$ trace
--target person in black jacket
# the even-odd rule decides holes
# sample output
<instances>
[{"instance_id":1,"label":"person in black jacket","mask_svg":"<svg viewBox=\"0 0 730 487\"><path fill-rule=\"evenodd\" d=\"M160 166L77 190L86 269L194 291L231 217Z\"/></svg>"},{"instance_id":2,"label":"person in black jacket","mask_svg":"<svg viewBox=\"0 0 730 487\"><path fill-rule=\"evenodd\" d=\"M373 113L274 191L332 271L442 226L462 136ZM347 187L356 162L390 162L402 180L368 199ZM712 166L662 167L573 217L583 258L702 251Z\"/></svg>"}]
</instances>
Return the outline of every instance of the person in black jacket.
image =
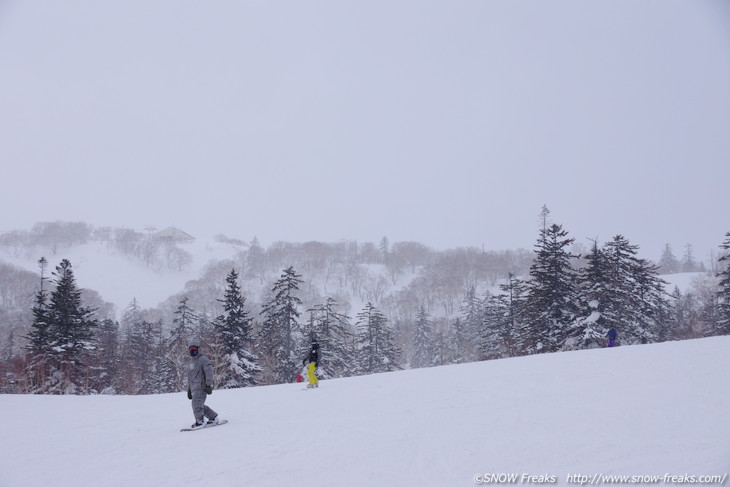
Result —
<instances>
[{"instance_id":1,"label":"person in black jacket","mask_svg":"<svg viewBox=\"0 0 730 487\"><path fill-rule=\"evenodd\" d=\"M309 353L307 357L303 361L303 367L308 363L308 380L309 382L307 386L309 388L314 388L318 387L318 379L315 374L316 368L319 361L319 345L316 340L313 340L311 344Z\"/></svg>"}]
</instances>

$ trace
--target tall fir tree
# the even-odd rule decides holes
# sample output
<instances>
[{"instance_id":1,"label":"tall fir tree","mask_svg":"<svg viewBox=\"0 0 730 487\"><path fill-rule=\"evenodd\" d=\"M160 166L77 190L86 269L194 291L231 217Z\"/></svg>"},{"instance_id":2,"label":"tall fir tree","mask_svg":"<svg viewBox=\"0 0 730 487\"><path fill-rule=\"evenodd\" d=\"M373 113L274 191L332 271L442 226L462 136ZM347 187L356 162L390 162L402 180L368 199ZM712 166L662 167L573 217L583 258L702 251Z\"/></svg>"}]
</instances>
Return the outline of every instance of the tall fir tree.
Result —
<instances>
[{"instance_id":1,"label":"tall fir tree","mask_svg":"<svg viewBox=\"0 0 730 487\"><path fill-rule=\"evenodd\" d=\"M531 340L534 344L530 348L530 353L545 352L553 352L559 350L566 338L569 325L575 318L578 310L577 303L576 276L570 261L574 257L567 249L574 241L560 225L552 224L545 227L540 233L540 237L536 246L536 257L530 269L528 320L530 328Z\"/></svg>"},{"instance_id":2,"label":"tall fir tree","mask_svg":"<svg viewBox=\"0 0 730 487\"><path fill-rule=\"evenodd\" d=\"M450 325L449 332L445 334L445 338L448 340L446 349L447 353L446 357L447 363L452 364L465 363L464 355L465 356L464 350L467 343L469 335L467 326L465 326L463 319L459 316L457 316Z\"/></svg>"},{"instance_id":3,"label":"tall fir tree","mask_svg":"<svg viewBox=\"0 0 730 487\"><path fill-rule=\"evenodd\" d=\"M434 367L448 364L450 359L450 345L451 341L447 335L449 334L443 330L435 329L433 333L433 340L431 347Z\"/></svg>"},{"instance_id":4,"label":"tall fir tree","mask_svg":"<svg viewBox=\"0 0 730 487\"><path fill-rule=\"evenodd\" d=\"M120 342L119 323L110 319L105 319L100 321L96 328L95 337L95 349L90 366L93 372L91 376L91 388L94 392L106 394L112 394L119 391L119 382L122 365L121 358L119 353L120 347Z\"/></svg>"},{"instance_id":5,"label":"tall fir tree","mask_svg":"<svg viewBox=\"0 0 730 487\"><path fill-rule=\"evenodd\" d=\"M529 329L526 323L526 316L528 289L527 283L522 279L515 276L510 273L509 275L508 282L500 286L503 298L503 308L506 312L508 320L508 330L504 338L505 343L508 354L511 357L522 354L527 348L526 344L529 339Z\"/></svg>"},{"instance_id":6,"label":"tall fir tree","mask_svg":"<svg viewBox=\"0 0 730 487\"><path fill-rule=\"evenodd\" d=\"M153 332L158 338L154 344L153 349L153 359L151 364L151 368L148 373L149 390L153 393L166 393L177 392L184 389L187 385L187 371L182 367L188 360L187 345L184 350L179 350L179 345L171 346L172 339L165 339L163 332L163 323L159 321L153 324Z\"/></svg>"},{"instance_id":7,"label":"tall fir tree","mask_svg":"<svg viewBox=\"0 0 730 487\"><path fill-rule=\"evenodd\" d=\"M249 245L246 261L246 277L258 279L260 284L263 284L266 273L265 251L255 236Z\"/></svg>"},{"instance_id":8,"label":"tall fir tree","mask_svg":"<svg viewBox=\"0 0 730 487\"><path fill-rule=\"evenodd\" d=\"M421 305L417 314L414 326L413 339L413 348L411 360L411 368L417 368L428 367L436 365L433 348L434 338L432 323L428 314L426 311L425 306Z\"/></svg>"},{"instance_id":9,"label":"tall fir tree","mask_svg":"<svg viewBox=\"0 0 730 487\"><path fill-rule=\"evenodd\" d=\"M132 321L127 321L121 357L121 361L124 365L124 375L118 379L124 394L148 394L164 392L174 392L173 379L174 373L167 374L166 378L170 380L170 387L163 388L159 387L162 376L158 374L168 362L168 355L167 348L162 339L161 333L161 323L153 323L143 319L139 316L135 316ZM172 363L166 365L172 369Z\"/></svg>"},{"instance_id":10,"label":"tall fir tree","mask_svg":"<svg viewBox=\"0 0 730 487\"><path fill-rule=\"evenodd\" d=\"M657 267L649 262L637 257L638 246L632 244L622 235L617 235L603 246L608 261L606 281L607 285L606 299L599 309L606 329L614 328L618 331L621 342L625 344L655 342L659 336L658 324L664 308L662 280L658 278Z\"/></svg>"},{"instance_id":11,"label":"tall fir tree","mask_svg":"<svg viewBox=\"0 0 730 487\"><path fill-rule=\"evenodd\" d=\"M300 277L291 266L286 269L272 288L270 300L262 307L261 315L263 319L259 336L259 355L262 359L263 373L263 384L290 382L296 374L300 360L297 354L302 337L301 328L299 322L301 301L298 295L299 285L303 282Z\"/></svg>"},{"instance_id":12,"label":"tall fir tree","mask_svg":"<svg viewBox=\"0 0 730 487\"><path fill-rule=\"evenodd\" d=\"M695 259L693 248L691 244L685 244L685 252L683 256L680 268L682 272L696 272L700 270L700 266L698 264Z\"/></svg>"},{"instance_id":13,"label":"tall fir tree","mask_svg":"<svg viewBox=\"0 0 730 487\"><path fill-rule=\"evenodd\" d=\"M579 301L580 309L578 317L569 329L568 338L563 349L575 349L596 348L602 346L605 342L605 336L608 330L607 324L616 325L610 321L603 318L604 310L610 309L612 285L609 280L610 275L608 258L603 249L598 246L598 242L594 240L590 251L585 258L587 264L579 270L577 278L578 286L581 298Z\"/></svg>"},{"instance_id":14,"label":"tall fir tree","mask_svg":"<svg viewBox=\"0 0 730 487\"><path fill-rule=\"evenodd\" d=\"M214 338L212 346L216 351L216 355L221 358L216 365L217 377L216 382L218 387L224 389L257 385L257 376L261 371L257 358L252 351L254 347L252 319L245 305L246 299L242 294L238 281L238 274L233 268L226 278L227 285L223 299L219 300L223 307L224 313L214 320Z\"/></svg>"},{"instance_id":15,"label":"tall fir tree","mask_svg":"<svg viewBox=\"0 0 730 487\"><path fill-rule=\"evenodd\" d=\"M485 301L484 321L481 338L481 347L484 358L491 359L496 358L511 357L523 354L528 349L529 331L525 322L525 316L527 287L524 281L509 273L507 281L499 285L500 293L495 296L486 296Z\"/></svg>"},{"instance_id":16,"label":"tall fir tree","mask_svg":"<svg viewBox=\"0 0 730 487\"><path fill-rule=\"evenodd\" d=\"M133 325L142 321L142 310L140 305L136 298L133 298L132 302L130 302L123 312L120 324L123 329L126 329Z\"/></svg>"},{"instance_id":17,"label":"tall fir tree","mask_svg":"<svg viewBox=\"0 0 730 487\"><path fill-rule=\"evenodd\" d=\"M506 314L502 306L502 295L496 295L488 294L484 300L484 311L479 343L481 355L481 359L488 360L500 358L504 352L503 341L503 336L508 325Z\"/></svg>"},{"instance_id":18,"label":"tall fir tree","mask_svg":"<svg viewBox=\"0 0 730 487\"><path fill-rule=\"evenodd\" d=\"M730 232L727 232L724 241L719 247L723 250L722 255L718 258L719 270L717 276L719 280L718 285L718 316L716 328L716 333L723 335L730 334Z\"/></svg>"},{"instance_id":19,"label":"tall fir tree","mask_svg":"<svg viewBox=\"0 0 730 487\"><path fill-rule=\"evenodd\" d=\"M329 297L325 304L317 305L308 310L310 318L305 335L317 340L320 345L318 369L318 373L323 378L335 378L353 375L353 334L349 316L337 311L338 305L336 299ZM305 352L303 349L301 354L303 357ZM308 346L306 340L303 345Z\"/></svg>"},{"instance_id":20,"label":"tall fir tree","mask_svg":"<svg viewBox=\"0 0 730 487\"><path fill-rule=\"evenodd\" d=\"M668 298L668 312L667 325L670 331L668 340L679 340L691 338L691 327L690 323L691 309L690 310L692 294L685 295L680 291L679 287L675 285Z\"/></svg>"},{"instance_id":21,"label":"tall fir tree","mask_svg":"<svg viewBox=\"0 0 730 487\"><path fill-rule=\"evenodd\" d=\"M667 243L664 248L658 264L661 274L672 274L680 271L680 263L674 254L671 247L669 243Z\"/></svg>"},{"instance_id":22,"label":"tall fir tree","mask_svg":"<svg viewBox=\"0 0 730 487\"><path fill-rule=\"evenodd\" d=\"M47 306L49 294L45 287L47 279L45 273L48 262L43 256L38 262L41 274L39 287L35 294L34 305L32 309L33 319L30 332L26 337L28 341L27 348L29 352L29 357L27 374L30 380L30 390L35 391L42 391L50 373L51 345L52 340Z\"/></svg>"},{"instance_id":23,"label":"tall fir tree","mask_svg":"<svg viewBox=\"0 0 730 487\"><path fill-rule=\"evenodd\" d=\"M637 256L638 246L630 244L628 240L622 235L617 235L604 245L604 251L607 261L604 280L605 296L601 311L607 329L614 328L621 334L627 333L636 321L633 291L632 274L637 262Z\"/></svg>"},{"instance_id":24,"label":"tall fir tree","mask_svg":"<svg viewBox=\"0 0 730 487\"><path fill-rule=\"evenodd\" d=\"M199 333L200 318L197 314L188 304L188 297L184 296L180 301L174 313L173 326L166 344L165 356L167 360L167 364L163 366L166 387L169 387L176 391L183 390L187 387L187 371L188 365L187 348L191 339L202 339Z\"/></svg>"},{"instance_id":25,"label":"tall fir tree","mask_svg":"<svg viewBox=\"0 0 730 487\"><path fill-rule=\"evenodd\" d=\"M394 344L392 331L390 330L386 316L369 301L364 309L358 314L356 326L357 330L356 338L357 354L357 373L366 374L391 371L400 368L399 363L400 350Z\"/></svg>"},{"instance_id":26,"label":"tall fir tree","mask_svg":"<svg viewBox=\"0 0 730 487\"><path fill-rule=\"evenodd\" d=\"M634 284L634 294L636 306L638 313L638 340L642 343L649 343L657 341L665 341L670 339L671 331L668 327L668 306L665 288L667 282L661 279L658 274L658 266L647 259L639 258L635 262L632 272L632 280Z\"/></svg>"},{"instance_id":27,"label":"tall fir tree","mask_svg":"<svg viewBox=\"0 0 730 487\"><path fill-rule=\"evenodd\" d=\"M55 288L51 293L47 312L51 341L51 363L56 373L57 381L51 385L51 392L69 394L90 392L88 383L89 373L88 364L84 362L88 352L95 349L93 341L95 328L97 324L93 317L96 309L83 306L81 292L77 287L76 281L70 261L63 259L53 272Z\"/></svg>"},{"instance_id":28,"label":"tall fir tree","mask_svg":"<svg viewBox=\"0 0 730 487\"><path fill-rule=\"evenodd\" d=\"M460 308L460 319L454 323L454 348L457 354L456 358L456 362L461 363L471 362L477 360L479 356L479 339L481 332L484 319L484 313L483 302L478 298L475 286L470 286L467 290Z\"/></svg>"},{"instance_id":29,"label":"tall fir tree","mask_svg":"<svg viewBox=\"0 0 730 487\"><path fill-rule=\"evenodd\" d=\"M122 314L120 325L122 332L122 341L120 359L124 373L118 378L120 392L124 394L150 394L158 392L154 386L155 360L164 360L167 352L159 354L157 348L161 340L161 327L157 327L143 318L142 310L138 300L134 297Z\"/></svg>"}]
</instances>

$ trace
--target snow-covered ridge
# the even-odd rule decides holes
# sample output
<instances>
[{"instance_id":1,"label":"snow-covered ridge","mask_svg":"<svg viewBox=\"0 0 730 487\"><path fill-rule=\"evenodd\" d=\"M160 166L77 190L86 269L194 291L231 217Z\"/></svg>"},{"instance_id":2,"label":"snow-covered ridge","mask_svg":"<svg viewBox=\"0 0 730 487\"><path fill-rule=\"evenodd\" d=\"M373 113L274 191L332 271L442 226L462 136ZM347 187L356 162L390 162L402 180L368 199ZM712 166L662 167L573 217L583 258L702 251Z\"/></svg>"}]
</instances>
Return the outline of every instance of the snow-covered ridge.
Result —
<instances>
[{"instance_id":1,"label":"snow-covered ridge","mask_svg":"<svg viewBox=\"0 0 730 487\"><path fill-rule=\"evenodd\" d=\"M103 299L112 303L120 310L124 309L135 297L142 307L154 307L169 297L183 290L186 282L199 277L204 268L212 261L231 259L238 250L230 245L213 241L201 241L179 245L191 255L190 263L181 270L147 265L141 260L132 258L110 248L106 242L91 242L59 250L54 254L48 249L37 249L37 255L18 254L0 246L0 260L4 261L31 272L39 272L37 260L45 256L51 269L57 265L61 259L68 259L72 264L79 288L97 290Z\"/></svg>"},{"instance_id":2,"label":"snow-covered ridge","mask_svg":"<svg viewBox=\"0 0 730 487\"><path fill-rule=\"evenodd\" d=\"M64 257L72 263L79 288L96 290L104 300L114 304L119 313L135 298L143 308L154 308L170 297L183 291L187 282L200 278L207 266L220 261L234 260L247 245L235 245L222 239L198 239L193 242L182 243L178 246L190 255L189 263L183 269L174 269L164 266L149 266L142 260L115 251L107 242L96 241L55 250L36 248L20 253L16 249L0 246L0 260L34 273L39 273L37 261L42 257L46 257L52 270ZM669 293L677 285L683 293L690 288L694 279L705 273L684 273L660 276L670 283L666 288ZM396 289L407 285L407 276L399 279ZM261 287L268 287L271 283L267 282ZM385 275L386 271L378 271Z\"/></svg>"},{"instance_id":3,"label":"snow-covered ridge","mask_svg":"<svg viewBox=\"0 0 730 487\"><path fill-rule=\"evenodd\" d=\"M730 470L730 383L726 378L730 364L730 337L552 354L324 381L318 390L303 390L301 383L213 392L207 402L231 423L220 428L180 434L179 429L193 422L189 403L184 392L157 396L74 396L0 395L0 409L6 412L0 482L3 487L190 486L284 486L288 485L345 486L474 486L484 474L518 475L518 485L534 485L525 474L565 484L576 475L726 475Z\"/></svg>"}]
</instances>

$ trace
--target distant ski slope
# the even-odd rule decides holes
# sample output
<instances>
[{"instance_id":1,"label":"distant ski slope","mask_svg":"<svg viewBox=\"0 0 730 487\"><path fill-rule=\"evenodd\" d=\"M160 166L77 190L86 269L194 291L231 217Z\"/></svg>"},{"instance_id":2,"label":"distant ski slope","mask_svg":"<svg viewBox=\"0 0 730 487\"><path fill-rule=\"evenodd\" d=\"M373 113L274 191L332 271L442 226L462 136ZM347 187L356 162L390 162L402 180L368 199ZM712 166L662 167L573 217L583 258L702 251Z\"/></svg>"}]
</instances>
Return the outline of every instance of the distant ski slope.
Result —
<instances>
[{"instance_id":1,"label":"distant ski slope","mask_svg":"<svg viewBox=\"0 0 730 487\"><path fill-rule=\"evenodd\" d=\"M0 247L0 260L34 273L39 273L37 261L42 256L48 257L50 269L55 268L62 258L70 259L79 287L97 291L103 299L115 305L118 319L135 298L142 308L154 308L167 299L184 290L187 282L201 277L206 267L213 262L234 259L239 249L212 239L200 239L194 243L181 245L183 249L191 255L191 263L182 271L160 267L147 267L141 260L123 256L103 242L93 242L58 251L58 255L53 254L50 249L36 249L29 253L18 255L9 249ZM659 276L669 282L665 289L670 293L676 285L683 293L690 289L694 280L701 277L706 273L683 273ZM279 275L276 270L264 284L254 280L248 283L247 294L258 295L262 290L266 291ZM359 312L369 300L354 296L350 296L352 314ZM415 274L405 273L390 292L406 287ZM384 272L378 265L369 266L374 275ZM348 290L340 289L340 294L347 295ZM333 282L330 291L338 285ZM222 278L218 285L225 285ZM492 292L501 292L495 287ZM303 275L307 281L311 276Z\"/></svg>"},{"instance_id":2,"label":"distant ski slope","mask_svg":"<svg viewBox=\"0 0 730 487\"><path fill-rule=\"evenodd\" d=\"M730 336L690 341L563 353L322 381L319 390L301 392L302 383L214 392L207 402L231 423L190 435L178 431L194 421L185 392L155 396L109 396L75 397L0 395L0 410L6 413L0 450L0 487L216 486L472 486L486 474L517 475L516 484L529 485L553 478L558 485L577 475L723 475L730 472Z\"/></svg>"}]
</instances>

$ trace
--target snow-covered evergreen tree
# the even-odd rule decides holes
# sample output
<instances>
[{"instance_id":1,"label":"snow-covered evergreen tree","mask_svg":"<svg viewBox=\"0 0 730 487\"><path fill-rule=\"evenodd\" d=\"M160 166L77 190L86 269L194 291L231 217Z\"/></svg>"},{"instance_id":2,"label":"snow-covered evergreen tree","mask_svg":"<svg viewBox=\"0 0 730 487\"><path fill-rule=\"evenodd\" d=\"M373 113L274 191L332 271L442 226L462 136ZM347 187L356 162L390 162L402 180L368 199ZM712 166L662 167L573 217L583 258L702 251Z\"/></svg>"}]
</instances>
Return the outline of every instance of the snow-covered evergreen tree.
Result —
<instances>
[{"instance_id":1,"label":"snow-covered evergreen tree","mask_svg":"<svg viewBox=\"0 0 730 487\"><path fill-rule=\"evenodd\" d=\"M261 246L257 238L255 236L249 245L246 262L246 277L258 279L260 284L263 284L266 274L265 251Z\"/></svg>"},{"instance_id":2,"label":"snow-covered evergreen tree","mask_svg":"<svg viewBox=\"0 0 730 487\"><path fill-rule=\"evenodd\" d=\"M89 393L87 382L89 370L85 358L88 352L95 349L93 342L94 330L97 324L93 317L96 310L84 306L81 297L81 291L77 286L71 263L64 258L55 270L54 275L55 290L50 293L50 302L48 308L48 316L52 338L52 359L55 369L60 373L58 387L52 392L69 393Z\"/></svg>"},{"instance_id":3,"label":"snow-covered evergreen tree","mask_svg":"<svg viewBox=\"0 0 730 487\"><path fill-rule=\"evenodd\" d=\"M157 375L163 364L167 362L167 352L159 353L160 341L159 328L144 319L139 315L125 313L126 332L123 343L123 348L120 358L124 368L124 375L120 377L121 391L126 394L149 394L163 391L156 386L163 377ZM176 391L171 383L170 389L168 392ZM174 377L174 373L169 375Z\"/></svg>"},{"instance_id":4,"label":"snow-covered evergreen tree","mask_svg":"<svg viewBox=\"0 0 730 487\"><path fill-rule=\"evenodd\" d=\"M304 335L317 340L320 345L319 353L318 374L321 378L333 378L350 376L354 373L353 354L353 332L350 317L337 311L337 301L330 297L325 304L317 305L308 310L310 317ZM308 346L311 340L302 344ZM302 349L301 356L307 353Z\"/></svg>"},{"instance_id":5,"label":"snow-covered evergreen tree","mask_svg":"<svg viewBox=\"0 0 730 487\"><path fill-rule=\"evenodd\" d=\"M480 343L481 359L489 360L511 356L507 340L509 334L511 325L506 304L506 296L502 294L494 295L489 294L485 297L483 322L480 339Z\"/></svg>"},{"instance_id":6,"label":"snow-covered evergreen tree","mask_svg":"<svg viewBox=\"0 0 730 487\"><path fill-rule=\"evenodd\" d=\"M617 235L603 246L608 261L606 298L600 304L599 310L606 329L614 328L618 331L621 342L625 344L638 343L650 343L659 340L658 325L665 307L663 292L663 281L658 278L657 267L648 261L637 257L638 246L631 244L623 235Z\"/></svg>"},{"instance_id":7,"label":"snow-covered evergreen tree","mask_svg":"<svg viewBox=\"0 0 730 487\"><path fill-rule=\"evenodd\" d=\"M301 360L298 357L299 345L302 338L301 328L299 323L301 300L298 296L299 285L303 282L300 277L291 266L283 271L280 278L273 286L269 300L264 305L261 312L263 319L258 342L259 350L258 354L262 361L262 380L263 384L290 382L295 375Z\"/></svg>"},{"instance_id":8,"label":"snow-covered evergreen tree","mask_svg":"<svg viewBox=\"0 0 730 487\"><path fill-rule=\"evenodd\" d=\"M27 337L28 343L26 347L29 351L28 368L27 372L30 382L30 390L37 392L42 392L47 379L51 372L52 338L47 307L49 293L45 288L46 279L45 272L47 265L47 261L43 256L38 262L41 272L40 285L35 294L34 305L32 309L33 319L30 332Z\"/></svg>"},{"instance_id":9,"label":"snow-covered evergreen tree","mask_svg":"<svg viewBox=\"0 0 730 487\"><path fill-rule=\"evenodd\" d=\"M448 336L448 333L442 330L436 329L433 334L433 341L431 346L433 358L433 366L439 366L449 364L451 355L450 348L451 341Z\"/></svg>"},{"instance_id":10,"label":"snow-covered evergreen tree","mask_svg":"<svg viewBox=\"0 0 730 487\"><path fill-rule=\"evenodd\" d=\"M196 331L199 330L199 316L188 305L188 297L184 296L180 300L177 308L174 314L173 325L166 343L166 355L167 363L163 367L165 374L164 382L169 387L173 387L175 391L185 390L187 386L187 378L188 356L187 349L191 338L200 339L200 335Z\"/></svg>"},{"instance_id":11,"label":"snow-covered evergreen tree","mask_svg":"<svg viewBox=\"0 0 730 487\"><path fill-rule=\"evenodd\" d=\"M481 338L481 347L484 358L488 359L517 356L523 354L529 347L530 333L525 321L527 287L525 282L510 273L507 282L500 285L500 293L495 296L487 296L485 300L484 321Z\"/></svg>"},{"instance_id":12,"label":"snow-covered evergreen tree","mask_svg":"<svg viewBox=\"0 0 730 487\"><path fill-rule=\"evenodd\" d=\"M648 260L639 258L635 263L632 274L634 286L634 293L638 317L637 327L638 339L641 343L650 343L656 341L664 341L668 339L670 332L666 326L668 318L667 313L668 309L667 305L666 294L664 287L667 283L658 277L658 266Z\"/></svg>"},{"instance_id":13,"label":"snow-covered evergreen tree","mask_svg":"<svg viewBox=\"0 0 730 487\"><path fill-rule=\"evenodd\" d=\"M608 300L611 288L611 284L608 279L610 274L608 257L605 251L599 247L597 241L593 241L590 252L585 257L586 265L580 269L577 277L579 288L583 302L599 301L599 303Z\"/></svg>"},{"instance_id":14,"label":"snow-covered evergreen tree","mask_svg":"<svg viewBox=\"0 0 730 487\"><path fill-rule=\"evenodd\" d=\"M219 302L223 305L224 313L214 321L214 338L211 347L215 349L219 361L215 364L216 374L216 387L224 389L257 385L257 376L262 369L257 362L258 358L253 354L253 337L252 320L245 306L246 298L242 295L238 281L238 275L234 268L228 275L226 279L227 286L223 298Z\"/></svg>"},{"instance_id":15,"label":"snow-covered evergreen tree","mask_svg":"<svg viewBox=\"0 0 730 487\"><path fill-rule=\"evenodd\" d=\"M718 261L720 269L717 275L719 280L718 287L718 309L717 334L730 334L730 231L725 236L725 240L720 246L723 252Z\"/></svg>"},{"instance_id":16,"label":"snow-covered evergreen tree","mask_svg":"<svg viewBox=\"0 0 730 487\"><path fill-rule=\"evenodd\" d=\"M120 324L122 331L122 344L119 358L123 372L118 378L119 389L122 394L149 394L163 392L172 392L178 390L173 386L175 374L171 373L164 376L160 373L165 367L172 368L170 364L164 365L167 361L168 352L162 336L162 322L153 323L144 319L142 309L135 297L123 312ZM169 387L160 386L166 381L170 383Z\"/></svg>"},{"instance_id":17,"label":"snow-covered evergreen tree","mask_svg":"<svg viewBox=\"0 0 730 487\"><path fill-rule=\"evenodd\" d=\"M388 321L385 315L370 302L364 308L357 316L356 328L357 364L357 373L366 374L391 371L400 368L399 363L400 350L394 345L392 332L388 325Z\"/></svg>"},{"instance_id":18,"label":"snow-covered evergreen tree","mask_svg":"<svg viewBox=\"0 0 730 487\"><path fill-rule=\"evenodd\" d=\"M708 275L703 279L697 279L691 288L682 293L676 285L668 297L666 316L662 321L666 332L665 340L683 340L703 337L717 334L718 313L717 302L717 288L715 276Z\"/></svg>"},{"instance_id":19,"label":"snow-covered evergreen tree","mask_svg":"<svg viewBox=\"0 0 730 487\"><path fill-rule=\"evenodd\" d=\"M667 243L664 248L658 264L659 265L659 269L662 274L672 274L680 271L680 262L675 256L669 243Z\"/></svg>"},{"instance_id":20,"label":"snow-covered evergreen tree","mask_svg":"<svg viewBox=\"0 0 730 487\"><path fill-rule=\"evenodd\" d=\"M529 281L527 317L534 345L528 352L532 353L558 351L567 337L568 327L575 318L577 311L577 303L576 276L570 261L575 257L567 249L574 241L560 225L552 224L541 230L535 252L537 256L530 269L531 280Z\"/></svg>"},{"instance_id":21,"label":"snow-covered evergreen tree","mask_svg":"<svg viewBox=\"0 0 730 487\"><path fill-rule=\"evenodd\" d=\"M509 278L507 283L500 286L504 302L503 306L509 319L509 323L507 332L504 338L509 356L514 356L523 354L529 347L529 326L527 322L527 310L528 286L524 280L515 276L510 273Z\"/></svg>"},{"instance_id":22,"label":"snow-covered evergreen tree","mask_svg":"<svg viewBox=\"0 0 730 487\"><path fill-rule=\"evenodd\" d=\"M383 236L381 240L378 248L380 252L381 256L381 262L386 263L388 262L390 251L390 244L389 240L387 236Z\"/></svg>"},{"instance_id":23,"label":"snow-covered evergreen tree","mask_svg":"<svg viewBox=\"0 0 730 487\"><path fill-rule=\"evenodd\" d=\"M483 319L480 336L480 358L486 360L501 358L504 352L503 337L508 326L508 319L505 311L502 307L501 295L493 295L488 293L484 298Z\"/></svg>"},{"instance_id":24,"label":"snow-covered evergreen tree","mask_svg":"<svg viewBox=\"0 0 730 487\"><path fill-rule=\"evenodd\" d=\"M684 295L680 290L678 286L674 286L673 290L669 294L667 303L668 309L667 325L670 331L668 339L673 340L688 338L687 333L689 328L688 311L687 303Z\"/></svg>"},{"instance_id":25,"label":"snow-covered evergreen tree","mask_svg":"<svg viewBox=\"0 0 730 487\"><path fill-rule=\"evenodd\" d=\"M119 327L119 323L110 319L101 320L95 330L95 342L96 348L93 354L90 366L91 370L91 390L98 393L112 394L118 391L119 387L118 381L122 366L121 358L119 354L120 338Z\"/></svg>"},{"instance_id":26,"label":"snow-covered evergreen tree","mask_svg":"<svg viewBox=\"0 0 730 487\"><path fill-rule=\"evenodd\" d=\"M128 305L123 312L120 324L123 329L127 329L133 325L142 321L142 310L140 305L136 298L134 298Z\"/></svg>"},{"instance_id":27,"label":"snow-covered evergreen tree","mask_svg":"<svg viewBox=\"0 0 730 487\"><path fill-rule=\"evenodd\" d=\"M683 256L680 268L682 272L696 272L700 270L700 265L696 262L693 248L691 244L686 244L685 248L685 252Z\"/></svg>"},{"instance_id":28,"label":"snow-covered evergreen tree","mask_svg":"<svg viewBox=\"0 0 730 487\"><path fill-rule=\"evenodd\" d=\"M603 246L607 262L603 277L604 296L600 303L600 310L606 329L616 328L620 337L635 335L630 330L638 320L634 312L635 308L634 294L633 271L637 264L637 255L638 246L630 244L628 240L622 235L617 235Z\"/></svg>"},{"instance_id":29,"label":"snow-covered evergreen tree","mask_svg":"<svg viewBox=\"0 0 730 487\"><path fill-rule=\"evenodd\" d=\"M479 339L481 334L484 317L484 311L483 302L478 298L475 286L470 286L465 295L460 308L460 319L454 323L454 349L457 355L455 358L457 363L463 363L475 361L479 358Z\"/></svg>"},{"instance_id":30,"label":"snow-covered evergreen tree","mask_svg":"<svg viewBox=\"0 0 730 487\"><path fill-rule=\"evenodd\" d=\"M568 336L562 348L566 350L592 348L604 346L607 331L616 324L603 317L603 309L610 309L612 285L609 280L609 264L607 256L603 249L599 248L597 241L593 241L590 252L585 258L587 264L579 270L577 280L581 298L579 302L580 308L579 315L569 327ZM608 312L606 316L612 316Z\"/></svg>"},{"instance_id":31,"label":"snow-covered evergreen tree","mask_svg":"<svg viewBox=\"0 0 730 487\"><path fill-rule=\"evenodd\" d=\"M411 368L417 368L428 367L436 365L434 358L433 341L434 343L433 328L429 315L423 305L419 308L414 325L412 354L411 361Z\"/></svg>"},{"instance_id":32,"label":"snow-covered evergreen tree","mask_svg":"<svg viewBox=\"0 0 730 487\"><path fill-rule=\"evenodd\" d=\"M184 390L187 385L187 370L180 367L188 363L189 357L186 346L184 350L179 350L180 342L175 346L171 346L171 342L176 341L173 339L165 340L162 331L162 321L152 324L154 332L157 333L158 340L155 342L153 350L153 360L151 365L151 369L147 371L146 379L149 384L148 390L158 393L169 393Z\"/></svg>"}]
</instances>

